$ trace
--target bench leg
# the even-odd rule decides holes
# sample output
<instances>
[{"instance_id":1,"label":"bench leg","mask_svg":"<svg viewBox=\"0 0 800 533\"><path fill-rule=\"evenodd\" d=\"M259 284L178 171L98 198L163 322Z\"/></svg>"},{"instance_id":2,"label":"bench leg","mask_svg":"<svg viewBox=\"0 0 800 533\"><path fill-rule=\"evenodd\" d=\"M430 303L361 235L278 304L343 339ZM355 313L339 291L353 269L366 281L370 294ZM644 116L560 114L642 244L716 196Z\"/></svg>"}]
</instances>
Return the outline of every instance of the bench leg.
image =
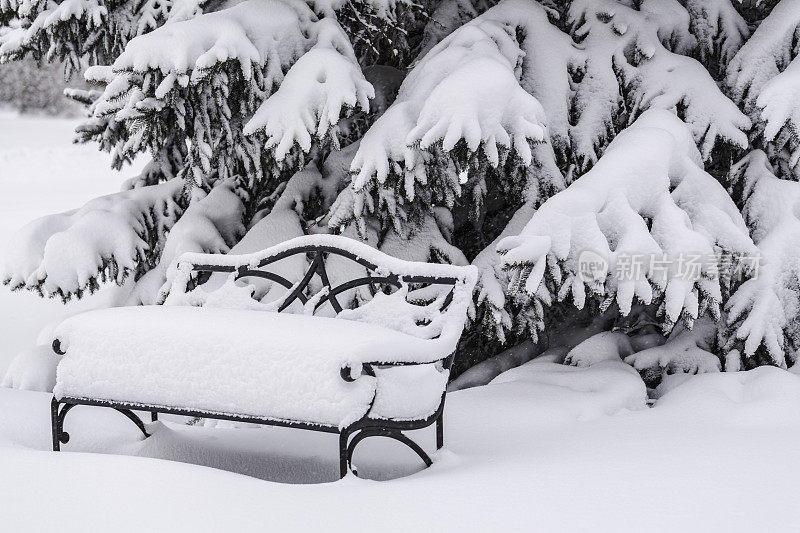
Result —
<instances>
[{"instance_id":1,"label":"bench leg","mask_svg":"<svg viewBox=\"0 0 800 533\"><path fill-rule=\"evenodd\" d=\"M443 415L442 413L436 421L436 446L437 450L442 448L444 443L443 430Z\"/></svg>"},{"instance_id":2,"label":"bench leg","mask_svg":"<svg viewBox=\"0 0 800 533\"><path fill-rule=\"evenodd\" d=\"M51 401L51 423L52 443L52 447L53 451L60 451L60 442L59 419L59 402L53 397Z\"/></svg>"},{"instance_id":3,"label":"bench leg","mask_svg":"<svg viewBox=\"0 0 800 533\"><path fill-rule=\"evenodd\" d=\"M60 444L69 442L70 437L68 433L63 430L64 420L67 414L76 404L64 403L62 408L60 402L53 398L51 402L51 427L53 451L60 451Z\"/></svg>"},{"instance_id":4,"label":"bench leg","mask_svg":"<svg viewBox=\"0 0 800 533\"><path fill-rule=\"evenodd\" d=\"M346 429L341 431L339 438L339 457L340 479L345 477L349 469L348 442L350 433Z\"/></svg>"},{"instance_id":5,"label":"bench leg","mask_svg":"<svg viewBox=\"0 0 800 533\"><path fill-rule=\"evenodd\" d=\"M358 444L363 440L369 437L384 437L393 439L404 444L417 454L423 461L427 467L432 466L433 462L425 451L415 442L408 437L400 430L382 427L367 427L356 431L348 446L346 438L343 443L347 446L345 460L343 464L345 468L344 473L351 464L354 451ZM340 449L342 442L340 441Z\"/></svg>"},{"instance_id":6,"label":"bench leg","mask_svg":"<svg viewBox=\"0 0 800 533\"><path fill-rule=\"evenodd\" d=\"M69 434L63 430L64 420L68 412L78 404L70 403L61 403L54 397L51 401L51 421L52 443L53 451L60 451L60 445L68 442L70 438ZM125 416L135 424L146 438L150 436L140 418L130 410L126 408L110 406L115 410L119 412ZM157 420L157 413L152 411L151 415L154 421Z\"/></svg>"}]
</instances>

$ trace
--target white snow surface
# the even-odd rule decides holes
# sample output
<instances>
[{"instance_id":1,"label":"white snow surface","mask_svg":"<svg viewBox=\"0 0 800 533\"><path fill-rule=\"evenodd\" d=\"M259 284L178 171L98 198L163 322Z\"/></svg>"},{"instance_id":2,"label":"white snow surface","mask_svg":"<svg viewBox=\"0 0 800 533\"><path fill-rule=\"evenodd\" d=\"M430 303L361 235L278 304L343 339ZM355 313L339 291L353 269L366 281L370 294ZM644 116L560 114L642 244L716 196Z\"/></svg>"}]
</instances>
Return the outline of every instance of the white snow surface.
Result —
<instances>
[{"instance_id":1,"label":"white snow surface","mask_svg":"<svg viewBox=\"0 0 800 533\"><path fill-rule=\"evenodd\" d=\"M792 493L800 466L793 458L800 433L800 377L770 366L747 372L693 376L665 394L652 409L645 408L644 386L630 367L618 361L577 368L540 360L518 367L487 385L449 394L445 414L445 449L434 455L434 467L420 471L419 459L388 439L366 439L354 457L360 475L380 479L411 475L378 483L350 476L338 482L337 436L283 428L247 429L189 427L170 420L148 425L153 436L145 440L128 420L111 410L83 407L72 411L65 424L72 437L61 453L50 453L49 400L48 394L0 389L0 466L3 470L0 498L15 504L4 508L3 524L10 529L77 531L96 530L135 531L142 527L142 510L148 510L148 525L158 531L263 531L265 527L286 531L372 531L375 521L384 521L387 532L425 529L433 523L438 531L530 531L532 527L550 531L639 531L645 522L651 531L792 531L800 525ZM432 429L411 433L427 451L434 451ZM358 520L341 509L359 509Z\"/></svg>"}]
</instances>

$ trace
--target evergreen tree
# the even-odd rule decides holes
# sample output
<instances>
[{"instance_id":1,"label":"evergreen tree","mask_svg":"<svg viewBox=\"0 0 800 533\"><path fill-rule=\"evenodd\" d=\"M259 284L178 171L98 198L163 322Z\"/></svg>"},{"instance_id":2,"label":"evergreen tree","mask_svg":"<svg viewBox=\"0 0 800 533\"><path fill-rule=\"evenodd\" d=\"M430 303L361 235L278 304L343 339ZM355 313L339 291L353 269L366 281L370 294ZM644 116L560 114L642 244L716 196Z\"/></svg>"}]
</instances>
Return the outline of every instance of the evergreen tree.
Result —
<instances>
[{"instance_id":1,"label":"evergreen tree","mask_svg":"<svg viewBox=\"0 0 800 533\"><path fill-rule=\"evenodd\" d=\"M622 331L629 337L657 334L665 349L626 359L655 383L663 372L729 370L760 364L792 365L796 359L800 291L792 247L800 162L798 88L800 84L800 0L432 0L424 2L377 0L244 0L239 2L184 0L0 0L0 59L64 60L69 74L85 60L92 65L84 74L103 91L72 90L69 95L89 106L90 116L78 129L78 138L112 153L117 169L139 156L151 158L144 171L127 182L123 192L91 201L78 210L34 221L20 233L2 272L6 284L68 299L112 281L129 287L129 305L163 302L176 258L184 251L232 253L253 251L308 232L333 232L360 239L391 254L413 260L475 264L482 270L473 319L456 364L457 372L509 348L524 344L532 356L563 340L561 325ZM649 259L639 277L619 278L620 265L638 254ZM696 254L706 259L688 276L676 264ZM742 268L746 259L761 255L762 271ZM586 252L604 268L586 275ZM696 342L689 331L697 320L704 321ZM576 355L564 359L573 365L587 362ZM270 297L267 286L256 297Z\"/></svg>"}]
</instances>

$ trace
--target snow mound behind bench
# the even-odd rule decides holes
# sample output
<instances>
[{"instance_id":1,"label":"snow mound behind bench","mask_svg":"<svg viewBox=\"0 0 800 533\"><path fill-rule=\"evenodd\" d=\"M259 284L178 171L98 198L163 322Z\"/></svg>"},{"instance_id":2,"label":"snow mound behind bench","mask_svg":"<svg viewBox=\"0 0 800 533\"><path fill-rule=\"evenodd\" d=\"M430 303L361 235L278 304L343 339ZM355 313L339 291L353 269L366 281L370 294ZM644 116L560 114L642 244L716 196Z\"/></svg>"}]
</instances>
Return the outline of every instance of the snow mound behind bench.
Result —
<instances>
[{"instance_id":1,"label":"snow mound behind bench","mask_svg":"<svg viewBox=\"0 0 800 533\"><path fill-rule=\"evenodd\" d=\"M376 393L372 417L404 419L426 417L437 409L448 375L432 365L376 369L376 378L362 374L352 383L344 382L339 371L346 365L359 371L361 362L431 361L449 356L453 348L446 339L424 339L372 324L348 320L232 309L175 306L147 306L96 310L63 321L55 333L66 353L57 369L56 397L90 398L284 419L337 426L350 423L365 415Z\"/></svg>"}]
</instances>

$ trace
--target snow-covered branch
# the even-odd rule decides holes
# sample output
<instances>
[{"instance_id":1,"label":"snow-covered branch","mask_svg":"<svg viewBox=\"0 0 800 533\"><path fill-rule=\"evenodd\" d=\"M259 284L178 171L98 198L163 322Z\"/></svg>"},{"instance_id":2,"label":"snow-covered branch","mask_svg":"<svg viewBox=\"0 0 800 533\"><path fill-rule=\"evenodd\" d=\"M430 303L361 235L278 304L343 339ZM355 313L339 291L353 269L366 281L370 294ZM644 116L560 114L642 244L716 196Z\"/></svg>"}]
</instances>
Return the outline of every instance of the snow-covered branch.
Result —
<instances>
[{"instance_id":1,"label":"snow-covered branch","mask_svg":"<svg viewBox=\"0 0 800 533\"><path fill-rule=\"evenodd\" d=\"M738 163L733 172L743 190L745 205L743 212L762 259L756 276L742 284L728 301L728 321L732 329L728 349L739 348L745 358L752 358L763 349L767 361L783 366L794 362L797 348L800 344L800 309L798 303L797 289L800 278L800 248L796 243L800 242L800 221L797 214L800 209L800 183L779 179L775 176L764 152L756 149ZM737 345L743 340L743 347Z\"/></svg>"},{"instance_id":2,"label":"snow-covered branch","mask_svg":"<svg viewBox=\"0 0 800 533\"><path fill-rule=\"evenodd\" d=\"M711 258L718 252L736 255L753 254L755 250L739 212L722 186L702 169L702 159L686 126L672 113L650 109L615 139L595 167L565 190L544 203L534 214L519 235L504 238L498 245L504 264L515 273L509 291L524 287L525 292L544 301L564 300L571 293L574 306L582 308L589 297L605 303L616 300L622 314L628 314L635 299L647 303L661 301L665 325L668 330L681 316L690 322L708 309L717 314L723 293L715 263L706 265L692 278L683 277L675 264L660 266L645 262L641 267L641 275L619 278L613 275L622 256L668 257L673 261L694 254ZM581 275L581 254L590 252L607 266L607 271L597 278Z\"/></svg>"},{"instance_id":3,"label":"snow-covered branch","mask_svg":"<svg viewBox=\"0 0 800 533\"><path fill-rule=\"evenodd\" d=\"M777 4L770 14L758 27L751 37L741 48L730 63L726 77L726 83L732 96L748 113L758 127L756 132L763 136L763 147L775 155L781 166L781 174L800 176L800 109L798 84L800 80L800 63L797 44L800 33L800 0L783 0Z\"/></svg>"},{"instance_id":4,"label":"snow-covered branch","mask_svg":"<svg viewBox=\"0 0 800 533\"><path fill-rule=\"evenodd\" d=\"M283 160L295 145L308 154L312 145L312 137L322 140L329 136L336 138L330 131L337 126L340 116L358 107L365 112L369 112L369 99L374 98L376 92L362 74L349 42L336 23L328 19L318 22L320 29L316 44L291 67L279 89L262 104L244 128L244 133L250 135L262 129L267 139L264 148L273 150L276 160Z\"/></svg>"},{"instance_id":5,"label":"snow-covered branch","mask_svg":"<svg viewBox=\"0 0 800 533\"><path fill-rule=\"evenodd\" d=\"M433 192L433 202L451 206L460 192L460 181L472 157L479 152L496 168L507 154L513 154L528 166L532 161L531 144L545 141L544 112L538 101L521 87L515 71L524 54L504 23L491 18L491 10L443 40L418 63L403 83L396 101L365 135L351 167L355 176L353 185L356 192L355 210L358 217L378 209L387 213L398 229L400 220L410 218L404 203L414 201L423 187ZM429 176L429 162L440 158L451 161L448 170ZM374 205L372 195L376 196L378 205Z\"/></svg>"},{"instance_id":6,"label":"snow-covered branch","mask_svg":"<svg viewBox=\"0 0 800 533\"><path fill-rule=\"evenodd\" d=\"M336 145L338 120L357 107L368 111L368 100L375 94L361 72L348 39L338 24L332 19L317 20L313 11L301 0L247 0L233 6L181 22L172 23L132 40L111 66L89 68L87 78L107 83L104 93L94 105L94 119L85 127L96 137L121 125L127 133L119 138L114 149L124 158L146 149L156 152L162 149L165 136L178 146L190 144L182 174L190 175L198 185L206 186L217 180L246 176L247 183L257 182L283 166L300 166L314 139L321 142L330 137Z\"/></svg>"},{"instance_id":7,"label":"snow-covered branch","mask_svg":"<svg viewBox=\"0 0 800 533\"><path fill-rule=\"evenodd\" d=\"M690 30L697 40L701 61L707 63L718 57L722 67L727 65L750 36L750 31L746 22L738 12L730 0L686 0L685 4L690 17Z\"/></svg>"},{"instance_id":8,"label":"snow-covered branch","mask_svg":"<svg viewBox=\"0 0 800 533\"><path fill-rule=\"evenodd\" d=\"M234 183L225 182L218 185L207 195L199 189L194 189L194 195L186 210L170 230L166 238L157 265L138 280L126 302L130 305L144 304L151 305L162 301L170 285L178 259L185 252L208 253L227 253L232 245L244 234L244 205L233 191Z\"/></svg>"},{"instance_id":9,"label":"snow-covered branch","mask_svg":"<svg viewBox=\"0 0 800 533\"><path fill-rule=\"evenodd\" d=\"M16 18L20 23L14 30L0 37L0 58L19 58L31 52L36 59L42 58L66 60L69 68L77 70L85 58L94 63L112 61L125 47L129 41L166 23L189 19L201 13L205 0L156 0L113 2L106 0L15 0L0 2L0 21L4 16Z\"/></svg>"},{"instance_id":10,"label":"snow-covered branch","mask_svg":"<svg viewBox=\"0 0 800 533\"><path fill-rule=\"evenodd\" d=\"M183 182L178 179L156 185L133 189L94 199L80 209L37 219L21 229L9 245L0 277L4 283L16 289L27 288L48 296L58 295L65 300L97 289L101 282L111 281L120 285L130 274L137 278L154 266L167 233L183 211L182 204Z\"/></svg>"},{"instance_id":11,"label":"snow-covered branch","mask_svg":"<svg viewBox=\"0 0 800 533\"><path fill-rule=\"evenodd\" d=\"M578 0L570 4L569 16L573 37L581 42L588 57L574 98L578 119L571 131L577 162L582 168L587 168L597 160L606 144L617 133L616 124L621 120L623 104L629 109L627 123L632 123L641 111L651 108L672 110L680 115L691 128L696 142L701 145L703 159L708 160L715 144L725 143L742 148L747 146L746 130L750 129L750 122L720 90L708 71L697 61L684 55L693 52L698 42L690 31L692 16L675 0L643 1L638 10L611 0Z\"/></svg>"}]
</instances>

